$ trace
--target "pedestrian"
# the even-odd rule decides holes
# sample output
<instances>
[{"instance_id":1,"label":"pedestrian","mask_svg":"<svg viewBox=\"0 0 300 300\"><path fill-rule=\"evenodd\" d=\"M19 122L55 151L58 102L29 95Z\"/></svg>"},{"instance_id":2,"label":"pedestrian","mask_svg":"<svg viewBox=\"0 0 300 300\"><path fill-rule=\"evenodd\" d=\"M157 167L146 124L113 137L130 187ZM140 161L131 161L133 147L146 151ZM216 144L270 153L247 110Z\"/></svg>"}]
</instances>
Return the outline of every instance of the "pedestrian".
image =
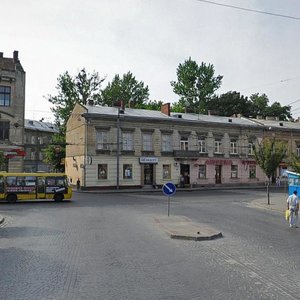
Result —
<instances>
[{"instance_id":1,"label":"pedestrian","mask_svg":"<svg viewBox=\"0 0 300 300\"><path fill-rule=\"evenodd\" d=\"M181 173L180 175L180 187L183 188L184 186L184 184L185 180L183 175Z\"/></svg>"},{"instance_id":2,"label":"pedestrian","mask_svg":"<svg viewBox=\"0 0 300 300\"><path fill-rule=\"evenodd\" d=\"M288 197L287 202L287 208L290 212L289 223L290 228L294 228L298 227L297 224L298 219L299 203L299 199L297 195L297 191L294 191L293 194Z\"/></svg>"},{"instance_id":3,"label":"pedestrian","mask_svg":"<svg viewBox=\"0 0 300 300\"><path fill-rule=\"evenodd\" d=\"M276 186L279 187L280 187L280 178L278 175L276 178Z\"/></svg>"},{"instance_id":4,"label":"pedestrian","mask_svg":"<svg viewBox=\"0 0 300 300\"><path fill-rule=\"evenodd\" d=\"M80 180L79 177L76 183L77 189L78 192L80 189Z\"/></svg>"}]
</instances>

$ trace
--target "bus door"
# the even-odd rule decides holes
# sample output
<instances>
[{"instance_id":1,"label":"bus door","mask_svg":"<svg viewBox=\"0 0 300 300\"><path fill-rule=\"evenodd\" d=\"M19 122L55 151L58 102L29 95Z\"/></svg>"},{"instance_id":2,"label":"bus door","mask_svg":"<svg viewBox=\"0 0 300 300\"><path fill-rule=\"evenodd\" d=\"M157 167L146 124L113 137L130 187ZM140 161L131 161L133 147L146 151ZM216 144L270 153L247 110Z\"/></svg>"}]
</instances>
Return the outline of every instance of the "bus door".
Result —
<instances>
[{"instance_id":1,"label":"bus door","mask_svg":"<svg viewBox=\"0 0 300 300\"><path fill-rule=\"evenodd\" d=\"M4 199L5 198L4 187L4 180L3 176L0 176L0 199Z\"/></svg>"},{"instance_id":2,"label":"bus door","mask_svg":"<svg viewBox=\"0 0 300 300\"><path fill-rule=\"evenodd\" d=\"M46 192L45 181L45 177L41 176L37 177L37 198L41 199L45 199L46 197Z\"/></svg>"}]
</instances>

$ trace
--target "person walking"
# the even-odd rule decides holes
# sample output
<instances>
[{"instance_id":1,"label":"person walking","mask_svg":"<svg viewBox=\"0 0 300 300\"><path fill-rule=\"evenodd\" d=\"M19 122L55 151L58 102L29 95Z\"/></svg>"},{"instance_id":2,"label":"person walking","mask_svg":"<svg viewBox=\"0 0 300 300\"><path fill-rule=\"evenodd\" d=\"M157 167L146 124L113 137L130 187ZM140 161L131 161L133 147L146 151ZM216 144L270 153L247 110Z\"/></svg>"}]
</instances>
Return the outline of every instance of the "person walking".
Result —
<instances>
[{"instance_id":1,"label":"person walking","mask_svg":"<svg viewBox=\"0 0 300 300\"><path fill-rule=\"evenodd\" d=\"M297 195L297 191L294 191L293 194L288 197L287 202L287 208L290 212L289 223L290 228L294 228L298 227L297 224L298 219L299 203L299 199Z\"/></svg>"},{"instance_id":2,"label":"person walking","mask_svg":"<svg viewBox=\"0 0 300 300\"><path fill-rule=\"evenodd\" d=\"M281 177L277 176L276 181L276 186L279 187L280 187L280 178Z\"/></svg>"}]
</instances>

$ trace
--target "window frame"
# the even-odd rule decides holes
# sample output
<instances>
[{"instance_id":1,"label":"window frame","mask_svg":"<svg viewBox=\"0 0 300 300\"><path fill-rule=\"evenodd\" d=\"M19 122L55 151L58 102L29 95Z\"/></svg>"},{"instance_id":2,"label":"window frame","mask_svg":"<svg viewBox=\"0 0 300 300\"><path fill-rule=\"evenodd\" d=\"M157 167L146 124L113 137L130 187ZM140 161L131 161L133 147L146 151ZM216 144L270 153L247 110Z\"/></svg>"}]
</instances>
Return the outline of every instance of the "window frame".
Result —
<instances>
[{"instance_id":1,"label":"window frame","mask_svg":"<svg viewBox=\"0 0 300 300\"><path fill-rule=\"evenodd\" d=\"M231 179L237 179L238 177L238 165L232 164L231 167Z\"/></svg>"},{"instance_id":2,"label":"window frame","mask_svg":"<svg viewBox=\"0 0 300 300\"><path fill-rule=\"evenodd\" d=\"M11 90L12 90L11 86L8 86L0 85L0 107L10 107L11 105Z\"/></svg>"},{"instance_id":3,"label":"window frame","mask_svg":"<svg viewBox=\"0 0 300 300\"><path fill-rule=\"evenodd\" d=\"M123 179L128 180L132 180L133 178L133 165L131 164L123 164Z\"/></svg>"},{"instance_id":4,"label":"window frame","mask_svg":"<svg viewBox=\"0 0 300 300\"><path fill-rule=\"evenodd\" d=\"M204 164L200 164L202 165L198 165L198 179L206 179L206 165ZM201 168L203 168L202 172L201 169ZM202 173L202 177L201 175Z\"/></svg>"},{"instance_id":5,"label":"window frame","mask_svg":"<svg viewBox=\"0 0 300 300\"><path fill-rule=\"evenodd\" d=\"M98 164L97 170L98 172L97 176L98 180L107 180L108 178L108 164Z\"/></svg>"},{"instance_id":6,"label":"window frame","mask_svg":"<svg viewBox=\"0 0 300 300\"><path fill-rule=\"evenodd\" d=\"M109 150L108 137L108 131L106 130L97 129L96 132L96 150Z\"/></svg>"},{"instance_id":7,"label":"window frame","mask_svg":"<svg viewBox=\"0 0 300 300\"><path fill-rule=\"evenodd\" d=\"M143 132L142 135L142 148L143 150L141 151L153 151L153 134L148 132Z\"/></svg>"},{"instance_id":8,"label":"window frame","mask_svg":"<svg viewBox=\"0 0 300 300\"><path fill-rule=\"evenodd\" d=\"M172 134L162 134L162 152L169 152L173 151L172 142Z\"/></svg>"},{"instance_id":9,"label":"window frame","mask_svg":"<svg viewBox=\"0 0 300 300\"><path fill-rule=\"evenodd\" d=\"M125 131L126 132L122 132L122 150L125 151L132 151L134 150L133 145L133 132Z\"/></svg>"},{"instance_id":10,"label":"window frame","mask_svg":"<svg viewBox=\"0 0 300 300\"><path fill-rule=\"evenodd\" d=\"M171 164L163 164L162 167L162 172L163 180L167 180L171 179Z\"/></svg>"}]
</instances>

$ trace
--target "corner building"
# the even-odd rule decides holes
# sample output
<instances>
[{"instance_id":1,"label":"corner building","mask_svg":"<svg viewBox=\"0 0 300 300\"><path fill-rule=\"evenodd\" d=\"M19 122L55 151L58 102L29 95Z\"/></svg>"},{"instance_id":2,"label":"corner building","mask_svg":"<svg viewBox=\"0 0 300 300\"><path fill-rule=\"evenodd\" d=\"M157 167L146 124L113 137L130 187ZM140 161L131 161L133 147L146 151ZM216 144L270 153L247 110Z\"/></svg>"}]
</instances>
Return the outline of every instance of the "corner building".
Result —
<instances>
[{"instance_id":1,"label":"corner building","mask_svg":"<svg viewBox=\"0 0 300 300\"><path fill-rule=\"evenodd\" d=\"M18 51L14 51L12 59L4 57L3 52L0 52L0 151L2 151L4 155L6 163L2 166L2 170L12 172L23 172L24 168L24 161L23 157L25 156L24 145L24 125L25 103L25 72L18 58Z\"/></svg>"},{"instance_id":2,"label":"corner building","mask_svg":"<svg viewBox=\"0 0 300 300\"><path fill-rule=\"evenodd\" d=\"M193 187L221 185L225 186L246 184L250 185L265 184L265 175L255 161L253 147L265 137L271 137L275 134L286 142L289 147L289 152L297 152L300 145L300 130L299 123L284 122L282 127L278 121L273 121L273 131L269 130L270 124L265 124L260 120L254 120L241 117L237 118L205 115L178 113L171 113L169 103L162 106L161 111L154 111L130 108L106 107L96 106L91 102L85 106L77 104L67 123L66 172L74 185L79 178L82 189L116 189L154 187L159 187L168 182L184 187ZM275 176L280 175L283 170L287 168L287 163L283 161ZM285 123L293 124L287 127Z\"/></svg>"}]
</instances>

